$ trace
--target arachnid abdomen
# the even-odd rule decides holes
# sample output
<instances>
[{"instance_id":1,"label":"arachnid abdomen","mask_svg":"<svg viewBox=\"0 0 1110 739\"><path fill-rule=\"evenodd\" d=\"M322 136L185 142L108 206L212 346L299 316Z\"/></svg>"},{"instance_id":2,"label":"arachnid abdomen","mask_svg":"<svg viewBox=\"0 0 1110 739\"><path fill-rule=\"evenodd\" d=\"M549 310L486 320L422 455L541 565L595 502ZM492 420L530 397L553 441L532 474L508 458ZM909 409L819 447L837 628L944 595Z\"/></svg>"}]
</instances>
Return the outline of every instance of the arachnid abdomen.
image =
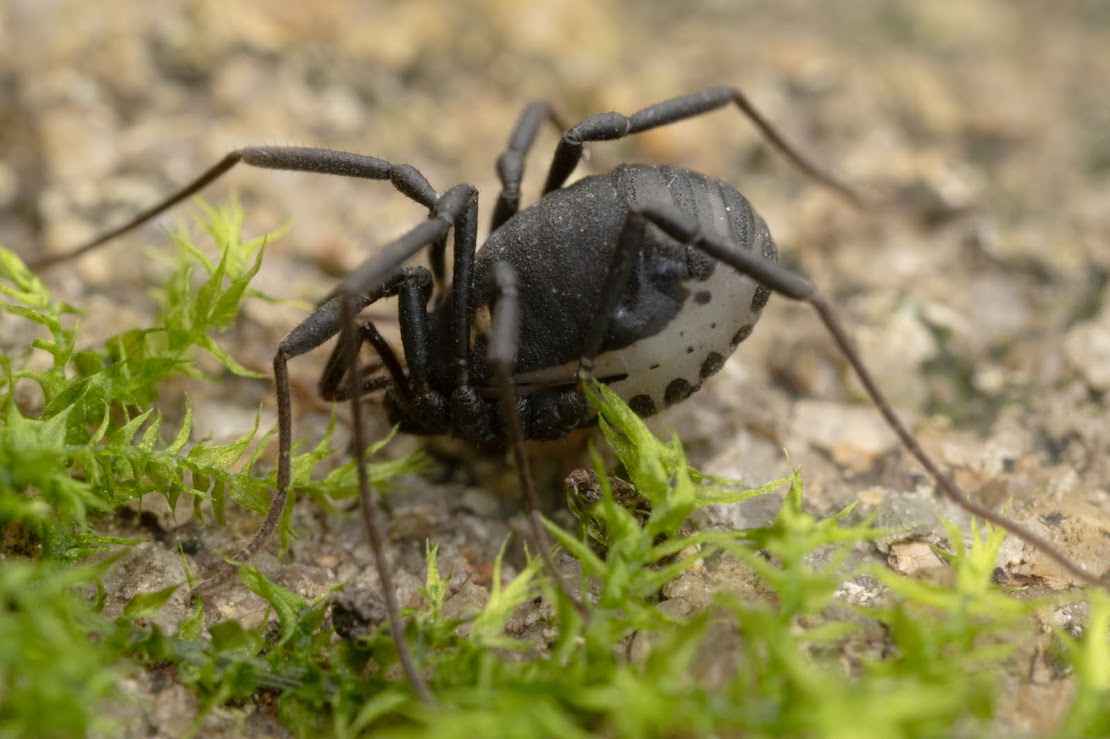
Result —
<instances>
[{"instance_id":1,"label":"arachnid abdomen","mask_svg":"<svg viewBox=\"0 0 1110 739\"><path fill-rule=\"evenodd\" d=\"M697 218L703 232L713 231L774 261L778 253L765 223L741 194L724 182L674 166L624 165L605 175L588 177L545 196L539 203L522 211L491 236L476 258L474 286L481 286L492 263L503 259L515 267L522 287L521 338L514 379L522 397L543 388L573 386L589 323L607 285L603 282L627 214L640 205L668 203ZM751 330L770 294L750 278L720 264L695 247L681 245L650 223L632 277L620 300L594 367L594 375L611 385L640 415L649 415L687 397L718 369ZM482 299L475 312L474 358L484 357L488 305Z\"/></svg>"}]
</instances>

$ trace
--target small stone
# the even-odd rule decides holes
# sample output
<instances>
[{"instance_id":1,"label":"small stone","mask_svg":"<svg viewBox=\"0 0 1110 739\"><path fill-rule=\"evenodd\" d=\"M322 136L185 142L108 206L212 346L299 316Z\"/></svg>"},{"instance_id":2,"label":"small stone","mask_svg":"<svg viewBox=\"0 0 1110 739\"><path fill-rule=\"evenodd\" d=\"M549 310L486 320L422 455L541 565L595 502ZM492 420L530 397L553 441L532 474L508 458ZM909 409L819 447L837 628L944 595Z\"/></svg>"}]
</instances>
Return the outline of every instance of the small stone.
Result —
<instances>
[{"instance_id":1,"label":"small stone","mask_svg":"<svg viewBox=\"0 0 1110 739\"><path fill-rule=\"evenodd\" d=\"M886 491L882 497L875 512L875 528L891 531L890 535L876 541L876 548L887 554L895 543L913 539L920 539L934 534L940 525L934 501L915 495L890 491Z\"/></svg>"},{"instance_id":2,"label":"small stone","mask_svg":"<svg viewBox=\"0 0 1110 739\"><path fill-rule=\"evenodd\" d=\"M900 574L908 576L914 576L922 573L938 571L944 569L947 565L937 554L931 545L922 541L903 541L892 544L889 550L888 562L893 569Z\"/></svg>"},{"instance_id":3,"label":"small stone","mask_svg":"<svg viewBox=\"0 0 1110 739\"><path fill-rule=\"evenodd\" d=\"M1105 309L1097 319L1081 323L1069 331L1064 343L1064 349L1070 365L1075 372L1079 373L1090 387L1097 392L1105 392L1110 389L1110 309Z\"/></svg>"},{"instance_id":4,"label":"small stone","mask_svg":"<svg viewBox=\"0 0 1110 739\"><path fill-rule=\"evenodd\" d=\"M876 457L890 450L899 442L879 414L872 407L811 400L801 400L796 403L790 431L794 436L831 453L836 462L853 471L862 472L870 468Z\"/></svg>"}]
</instances>

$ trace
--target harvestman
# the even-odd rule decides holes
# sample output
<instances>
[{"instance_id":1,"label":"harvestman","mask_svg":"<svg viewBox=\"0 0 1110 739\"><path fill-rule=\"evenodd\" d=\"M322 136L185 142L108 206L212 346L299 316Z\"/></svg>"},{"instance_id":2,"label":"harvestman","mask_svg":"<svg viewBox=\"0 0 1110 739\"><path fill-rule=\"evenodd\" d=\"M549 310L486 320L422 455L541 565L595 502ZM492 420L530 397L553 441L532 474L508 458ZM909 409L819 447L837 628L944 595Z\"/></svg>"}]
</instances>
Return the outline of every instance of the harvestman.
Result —
<instances>
[{"instance_id":1,"label":"harvestman","mask_svg":"<svg viewBox=\"0 0 1110 739\"><path fill-rule=\"evenodd\" d=\"M363 513L400 659L413 688L425 699L432 699L405 642L377 508L367 479L360 397L380 391L389 419L407 433L452 435L480 445L508 446L520 479L533 536L552 570L523 441L553 440L597 421L583 394L582 382L592 376L609 385L642 416L687 399L749 335L771 292L812 305L889 426L952 502L1043 551L1081 581L1100 584L1040 537L967 499L922 449L879 390L829 303L805 280L777 264L777 252L767 226L745 198L727 183L675 166L628 165L563 186L580 161L585 143L617 139L735 105L782 154L808 175L860 207L864 199L802 155L735 88L715 87L668 100L627 116L613 112L593 115L566 129L546 102L533 102L524 109L496 166L502 186L486 243L477 249L478 190L464 183L439 194L415 167L358 154L319 148L264 146L234 150L188 185L114 229L69 252L40 259L31 267L40 268L81 255L132 229L205 187L237 164L389 181L397 191L429 209L429 218L377 252L344 278L330 296L279 343L274 359L279 438L277 490L268 515L253 540L234 559L245 560L260 548L278 524L288 493L293 435L288 361L339 335L319 385L324 399L351 402ZM524 160L546 120L563 130L540 200L520 210ZM399 356L370 320L358 318L363 309L386 297L397 298L402 351ZM361 368L358 351L365 343L379 356L378 364ZM423 249L429 249L429 267L402 265ZM447 238L454 231L451 282L446 269ZM228 568L201 586L207 588L227 577Z\"/></svg>"}]
</instances>

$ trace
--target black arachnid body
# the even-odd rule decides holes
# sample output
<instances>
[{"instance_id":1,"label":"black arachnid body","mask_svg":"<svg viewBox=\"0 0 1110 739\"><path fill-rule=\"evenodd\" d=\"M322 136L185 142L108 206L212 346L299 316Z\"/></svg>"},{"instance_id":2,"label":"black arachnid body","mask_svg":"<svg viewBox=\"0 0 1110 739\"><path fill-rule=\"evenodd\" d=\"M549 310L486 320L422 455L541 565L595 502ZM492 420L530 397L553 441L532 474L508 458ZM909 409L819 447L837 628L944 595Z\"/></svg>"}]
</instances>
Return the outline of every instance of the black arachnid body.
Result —
<instances>
[{"instance_id":1,"label":"black arachnid body","mask_svg":"<svg viewBox=\"0 0 1110 739\"><path fill-rule=\"evenodd\" d=\"M583 405L577 388L578 366L594 309L605 290L603 265L611 263L625 217L640 203L669 203L698 222L700 228L775 260L776 248L765 223L742 195L726 183L681 168L624 164L606 175L591 176L546 195L539 203L519 212L492 234L475 258L473 285L488 284L494 264L503 261L515 269L520 285L520 335L513 376L525 439L557 439L596 419ZM751 278L719 265L698 248L681 244L654 225L647 225L639 255L611 319L592 370L597 378L610 386L643 417L683 400L723 366L724 360L751 331L770 293ZM489 395L493 388L488 355L491 292L480 291L473 302L469 362L471 381ZM465 433L469 430L439 416L421 424L389 389L386 405L403 430L415 433ZM450 304L444 302L432 317L431 352L449 346ZM450 378L442 371L450 364L432 361L431 387L450 388ZM499 423L484 426L485 436L470 439L478 443L501 439Z\"/></svg>"},{"instance_id":2,"label":"black arachnid body","mask_svg":"<svg viewBox=\"0 0 1110 739\"><path fill-rule=\"evenodd\" d=\"M390 419L412 434L449 434L483 445L506 445L513 456L538 551L553 572L523 443L527 439L557 439L596 420L587 407L582 382L592 376L608 384L644 416L687 398L749 334L771 292L812 306L889 426L936 482L939 491L966 510L1041 549L1083 582L1098 582L1039 537L969 500L940 470L893 411L869 373L830 304L808 282L779 265L767 225L729 184L674 166L626 165L563 187L583 156L584 143L617 139L735 105L777 149L808 175L861 206L862 198L796 152L735 88L714 87L664 101L628 116L613 112L592 115L567 129L543 101L526 105L497 164L502 187L494 208L490 236L481 251L477 245L477 189L463 183L440 193L412 166L330 149L272 146L235 149L190 184L120 226L65 254L42 258L31 266L44 267L100 246L195 193L239 163L259 167L389 181L400 193L429 209L429 217L352 270L325 301L279 343L273 362L278 414L277 488L268 517L238 559L255 553L280 521L291 479L292 417L288 361L340 336L319 384L326 399L350 401L356 458L363 460L366 447L360 398L383 390ZM400 662L415 690L427 700L431 695L405 641L380 521L363 461L358 466L362 509ZM539 201L520 210L524 160L545 120L563 130ZM396 298L403 353L399 355L361 311L388 296ZM378 356L378 364L363 367L359 354L364 343ZM405 266L407 259L427 249L429 266ZM207 590L230 574L229 566L197 589ZM447 238L453 234L452 267L448 285Z\"/></svg>"}]
</instances>

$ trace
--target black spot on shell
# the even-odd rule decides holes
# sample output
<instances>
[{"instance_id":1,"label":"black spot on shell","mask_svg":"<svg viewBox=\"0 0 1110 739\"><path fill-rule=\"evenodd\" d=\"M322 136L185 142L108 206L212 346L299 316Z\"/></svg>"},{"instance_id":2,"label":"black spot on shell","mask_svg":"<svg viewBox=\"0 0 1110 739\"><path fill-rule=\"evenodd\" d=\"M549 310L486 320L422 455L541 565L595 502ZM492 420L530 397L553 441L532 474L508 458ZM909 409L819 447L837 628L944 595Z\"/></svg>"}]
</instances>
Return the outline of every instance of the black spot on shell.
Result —
<instances>
[{"instance_id":1,"label":"black spot on shell","mask_svg":"<svg viewBox=\"0 0 1110 739\"><path fill-rule=\"evenodd\" d=\"M649 368L649 370L653 370L658 369L661 365L657 363L656 364L652 364Z\"/></svg>"},{"instance_id":2,"label":"black spot on shell","mask_svg":"<svg viewBox=\"0 0 1110 739\"><path fill-rule=\"evenodd\" d=\"M730 348L734 350L740 343L750 336L754 326L753 324L748 324L740 329L733 337L730 342Z\"/></svg>"},{"instance_id":3,"label":"black spot on shell","mask_svg":"<svg viewBox=\"0 0 1110 739\"><path fill-rule=\"evenodd\" d=\"M687 250L686 258L688 274L690 279L701 282L706 280L713 274L716 264L716 260L701 250L690 246Z\"/></svg>"},{"instance_id":4,"label":"black spot on shell","mask_svg":"<svg viewBox=\"0 0 1110 739\"><path fill-rule=\"evenodd\" d=\"M718 353L712 351L708 356L703 363L700 369L700 376L703 380L719 371L725 362L725 357Z\"/></svg>"},{"instance_id":5,"label":"black spot on shell","mask_svg":"<svg viewBox=\"0 0 1110 739\"><path fill-rule=\"evenodd\" d=\"M632 398L627 405L640 417L647 417L653 415L658 411L652 398L646 394L641 394Z\"/></svg>"},{"instance_id":6,"label":"black spot on shell","mask_svg":"<svg viewBox=\"0 0 1110 739\"><path fill-rule=\"evenodd\" d=\"M706 290L695 293L694 298L695 303L699 305L703 305L707 304L711 301L712 297L711 292Z\"/></svg>"},{"instance_id":7,"label":"black spot on shell","mask_svg":"<svg viewBox=\"0 0 1110 739\"><path fill-rule=\"evenodd\" d=\"M694 352L695 350L693 346L689 346L691 347L687 347L686 353L689 354Z\"/></svg>"},{"instance_id":8,"label":"black spot on shell","mask_svg":"<svg viewBox=\"0 0 1110 739\"><path fill-rule=\"evenodd\" d=\"M765 286L758 285L754 293L750 308L753 313L757 313L763 309L769 300L771 293Z\"/></svg>"},{"instance_id":9,"label":"black spot on shell","mask_svg":"<svg viewBox=\"0 0 1110 739\"><path fill-rule=\"evenodd\" d=\"M772 261L777 262L777 249L775 243L768 230L766 224L761 221L762 228L761 239L763 246L762 253L765 258ZM758 313L767 303L770 297L770 290L760 284L755 291L751 304L751 309L753 313Z\"/></svg>"},{"instance_id":10,"label":"black spot on shell","mask_svg":"<svg viewBox=\"0 0 1110 739\"><path fill-rule=\"evenodd\" d=\"M678 378L670 382L665 391L664 401L666 406L669 407L681 402L687 398L693 393L694 389L686 379Z\"/></svg>"}]
</instances>

